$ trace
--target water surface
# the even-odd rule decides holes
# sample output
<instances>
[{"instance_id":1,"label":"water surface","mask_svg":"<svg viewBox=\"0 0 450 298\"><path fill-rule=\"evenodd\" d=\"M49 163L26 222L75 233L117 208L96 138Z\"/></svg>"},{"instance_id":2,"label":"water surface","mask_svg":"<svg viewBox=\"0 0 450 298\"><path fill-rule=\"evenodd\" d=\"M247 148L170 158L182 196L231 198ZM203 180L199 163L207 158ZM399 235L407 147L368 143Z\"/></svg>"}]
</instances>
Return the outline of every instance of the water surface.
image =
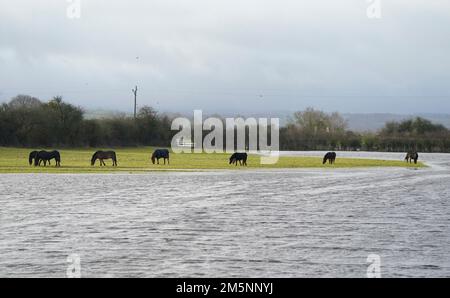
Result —
<instances>
[{"instance_id":1,"label":"water surface","mask_svg":"<svg viewBox=\"0 0 450 298\"><path fill-rule=\"evenodd\" d=\"M423 169L376 169L230 171L193 173L103 174L52 175L48 174L20 174L0 175L0 277L65 277L68 255L77 254L81 256L82 276L91 277L366 277L368 254L377 254L381 257L382 277L450 277L450 154L422 154L421 158L431 167ZM404 154L368 153L339 153L340 156L397 159L402 158ZM322 153L289 153L296 155L322 155Z\"/></svg>"}]
</instances>

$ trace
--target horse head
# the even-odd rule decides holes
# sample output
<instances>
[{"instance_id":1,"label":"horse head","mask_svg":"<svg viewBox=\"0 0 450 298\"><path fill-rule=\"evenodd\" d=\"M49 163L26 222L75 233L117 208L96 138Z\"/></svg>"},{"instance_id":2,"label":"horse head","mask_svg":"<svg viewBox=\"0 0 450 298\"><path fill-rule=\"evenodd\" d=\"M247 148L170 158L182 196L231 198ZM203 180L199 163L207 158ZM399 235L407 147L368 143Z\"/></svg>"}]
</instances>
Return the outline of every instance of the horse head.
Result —
<instances>
[{"instance_id":1,"label":"horse head","mask_svg":"<svg viewBox=\"0 0 450 298\"><path fill-rule=\"evenodd\" d=\"M229 164L231 165L231 164L235 163L237 158L236 159L236 154L233 154L230 158Z\"/></svg>"},{"instance_id":2,"label":"horse head","mask_svg":"<svg viewBox=\"0 0 450 298\"><path fill-rule=\"evenodd\" d=\"M94 166L95 164L95 162L97 158L98 152L94 153L94 154L91 159L91 166Z\"/></svg>"},{"instance_id":3,"label":"horse head","mask_svg":"<svg viewBox=\"0 0 450 298\"><path fill-rule=\"evenodd\" d=\"M33 159L35 159L37 154L37 151L34 151L30 153L29 156L29 165L31 166L33 163Z\"/></svg>"}]
</instances>

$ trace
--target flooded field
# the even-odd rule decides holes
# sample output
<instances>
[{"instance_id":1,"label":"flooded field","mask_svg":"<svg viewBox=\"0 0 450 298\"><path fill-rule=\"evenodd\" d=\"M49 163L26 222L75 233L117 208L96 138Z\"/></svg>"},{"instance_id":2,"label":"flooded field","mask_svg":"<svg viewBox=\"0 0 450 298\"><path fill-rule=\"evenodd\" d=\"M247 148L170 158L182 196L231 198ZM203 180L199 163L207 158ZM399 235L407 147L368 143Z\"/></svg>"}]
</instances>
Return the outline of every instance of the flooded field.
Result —
<instances>
[{"instance_id":1,"label":"flooded field","mask_svg":"<svg viewBox=\"0 0 450 298\"><path fill-rule=\"evenodd\" d=\"M383 277L450 277L450 154L422 154L420 158L431 167L420 169L363 169L231 171L186 173L112 174L78 175L24 174L0 175L0 277L66 277L67 257L72 254L80 255L82 277L365 277L368 265L366 261L369 253L381 256L381 273ZM339 156L391 159L402 159L403 154L355 153L340 153ZM303 152L289 155L323 155Z\"/></svg>"}]
</instances>

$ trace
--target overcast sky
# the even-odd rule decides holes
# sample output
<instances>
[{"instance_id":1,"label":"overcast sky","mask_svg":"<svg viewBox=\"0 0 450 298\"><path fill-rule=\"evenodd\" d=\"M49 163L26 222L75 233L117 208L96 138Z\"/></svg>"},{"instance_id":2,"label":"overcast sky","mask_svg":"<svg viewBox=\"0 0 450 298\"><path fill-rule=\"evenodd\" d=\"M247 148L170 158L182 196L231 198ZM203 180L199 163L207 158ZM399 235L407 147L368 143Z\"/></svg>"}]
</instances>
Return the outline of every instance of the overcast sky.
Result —
<instances>
[{"instance_id":1,"label":"overcast sky","mask_svg":"<svg viewBox=\"0 0 450 298\"><path fill-rule=\"evenodd\" d=\"M132 89L137 83L139 105L151 105L162 111L184 111L202 109L209 112L232 111L295 111L311 106L329 111L413 113L420 112L450 113L450 0L381 0L381 19L369 19L366 12L369 3L365 0L156 0L81 0L81 18L69 19L66 11L70 3L66 0L0 0L0 101L5 102L18 93L34 95L46 101L54 95L61 95L68 101L84 107L132 111Z\"/></svg>"}]
</instances>

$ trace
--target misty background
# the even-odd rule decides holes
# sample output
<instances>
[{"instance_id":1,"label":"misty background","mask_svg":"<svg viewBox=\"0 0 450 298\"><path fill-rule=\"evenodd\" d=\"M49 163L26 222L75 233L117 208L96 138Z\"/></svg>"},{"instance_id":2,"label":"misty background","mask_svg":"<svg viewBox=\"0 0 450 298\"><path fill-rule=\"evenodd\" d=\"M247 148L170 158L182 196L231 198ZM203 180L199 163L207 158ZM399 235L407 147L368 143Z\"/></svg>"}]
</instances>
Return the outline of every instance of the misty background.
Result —
<instances>
[{"instance_id":1,"label":"misty background","mask_svg":"<svg viewBox=\"0 0 450 298\"><path fill-rule=\"evenodd\" d=\"M65 0L13 1L0 0L0 102L6 102L18 94L27 94L46 100L60 94L68 102L84 107L94 115L96 111L131 112L133 108L132 87L138 86L138 107L149 105L160 111L169 112L192 113L192 109L201 109L208 113L232 114L287 115L310 106L325 111L337 111L348 116L361 113L382 113L386 117L397 118L412 114L426 115L449 126L450 100L450 38L450 1L428 1L410 0L382 1L382 19L368 19L366 11L370 3L364 0L318 0L314 1L282 0L211 1L203 0L181 1L168 0L136 1L81 0L81 14L79 19L67 18L67 8L72 4ZM356 115L350 124L358 122L366 123L370 118ZM384 118L374 118L369 128L384 124Z\"/></svg>"}]
</instances>

